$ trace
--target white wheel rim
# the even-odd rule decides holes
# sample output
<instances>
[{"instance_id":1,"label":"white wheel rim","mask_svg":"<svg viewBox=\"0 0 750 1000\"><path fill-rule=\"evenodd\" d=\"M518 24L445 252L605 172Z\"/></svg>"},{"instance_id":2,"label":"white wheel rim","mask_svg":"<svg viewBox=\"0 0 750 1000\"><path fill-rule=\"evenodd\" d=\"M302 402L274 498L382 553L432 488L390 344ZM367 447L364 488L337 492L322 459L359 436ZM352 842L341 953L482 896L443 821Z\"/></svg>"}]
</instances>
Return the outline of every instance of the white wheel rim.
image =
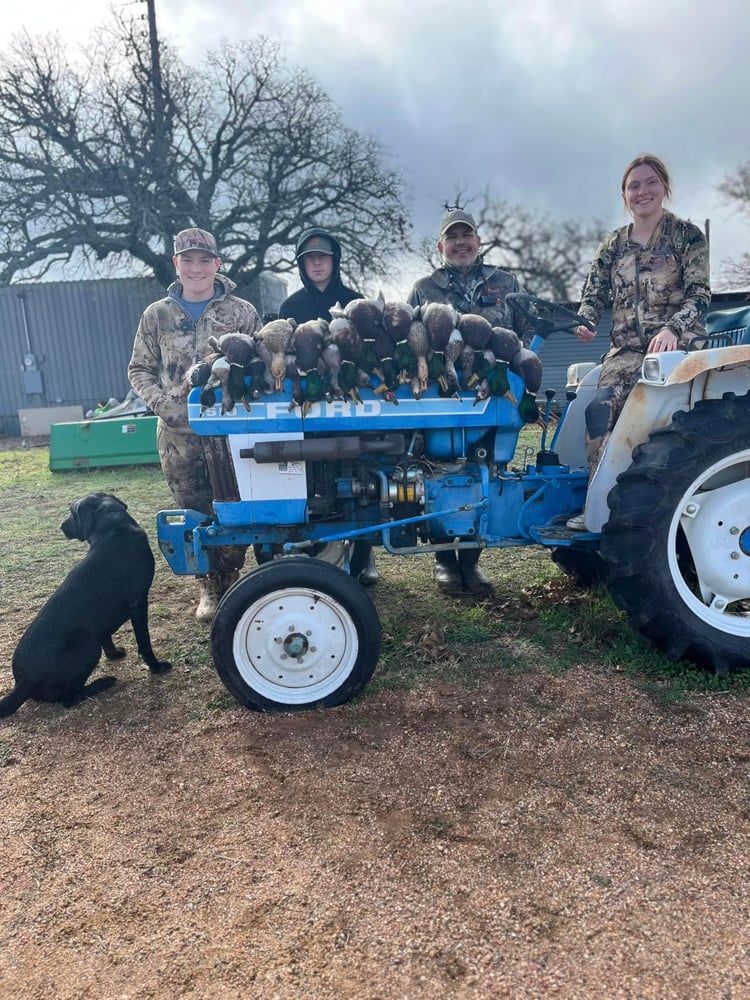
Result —
<instances>
[{"instance_id":1,"label":"white wheel rim","mask_svg":"<svg viewBox=\"0 0 750 1000\"><path fill-rule=\"evenodd\" d=\"M315 589L299 587L271 591L248 606L239 620L233 636L233 657L238 672L248 686L266 699L283 704L307 704L326 697L338 689L353 671L359 651L359 639L354 621L345 608L327 593Z\"/></svg>"},{"instance_id":2,"label":"white wheel rim","mask_svg":"<svg viewBox=\"0 0 750 1000\"><path fill-rule=\"evenodd\" d=\"M685 492L677 506L669 528L668 545L668 561L671 577L680 596L689 609L708 625L724 633L742 637L750 637L750 603L744 606L737 602L750 602L750 450L744 450L718 461L702 473ZM681 527L688 544L697 580L688 581L677 559L678 531Z\"/></svg>"}]
</instances>

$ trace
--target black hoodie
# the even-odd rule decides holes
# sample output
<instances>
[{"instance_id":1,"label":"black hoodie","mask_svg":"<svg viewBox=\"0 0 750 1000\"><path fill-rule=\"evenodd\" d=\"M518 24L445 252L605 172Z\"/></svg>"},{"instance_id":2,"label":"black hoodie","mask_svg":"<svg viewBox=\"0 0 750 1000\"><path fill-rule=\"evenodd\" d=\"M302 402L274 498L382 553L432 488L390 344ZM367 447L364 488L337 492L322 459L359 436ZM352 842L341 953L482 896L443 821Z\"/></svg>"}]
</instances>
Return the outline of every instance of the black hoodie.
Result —
<instances>
[{"instance_id":1,"label":"black hoodie","mask_svg":"<svg viewBox=\"0 0 750 1000\"><path fill-rule=\"evenodd\" d=\"M340 277L341 245L327 230L316 228L303 233L298 242L298 253L297 261L303 288L286 298L282 303L279 310L279 317L294 319L298 324L317 319L331 320L330 308L337 303L343 306L355 299L364 298L361 294L343 284ZM323 236L330 240L333 247L333 270L331 279L325 290L321 291L312 283L305 273L303 259L299 251L313 234Z\"/></svg>"}]
</instances>

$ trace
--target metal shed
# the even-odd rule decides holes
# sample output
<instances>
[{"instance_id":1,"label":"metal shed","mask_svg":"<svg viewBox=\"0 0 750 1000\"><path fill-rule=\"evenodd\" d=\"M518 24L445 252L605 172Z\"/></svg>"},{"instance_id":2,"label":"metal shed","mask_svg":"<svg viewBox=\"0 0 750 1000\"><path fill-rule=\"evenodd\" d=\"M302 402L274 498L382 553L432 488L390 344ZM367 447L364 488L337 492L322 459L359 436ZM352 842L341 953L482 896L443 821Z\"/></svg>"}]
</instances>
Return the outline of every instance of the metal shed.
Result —
<instances>
[{"instance_id":1,"label":"metal shed","mask_svg":"<svg viewBox=\"0 0 750 1000\"><path fill-rule=\"evenodd\" d=\"M165 294L163 286L151 278L123 278L72 282L38 282L0 287L0 434L14 436L20 433L18 411L23 409L80 405L84 413L100 400L112 397L123 399L129 389L126 371L138 322L145 307ZM274 275L262 275L260 281L237 293L253 303L261 314L276 311L287 293L286 281Z\"/></svg>"}]
</instances>

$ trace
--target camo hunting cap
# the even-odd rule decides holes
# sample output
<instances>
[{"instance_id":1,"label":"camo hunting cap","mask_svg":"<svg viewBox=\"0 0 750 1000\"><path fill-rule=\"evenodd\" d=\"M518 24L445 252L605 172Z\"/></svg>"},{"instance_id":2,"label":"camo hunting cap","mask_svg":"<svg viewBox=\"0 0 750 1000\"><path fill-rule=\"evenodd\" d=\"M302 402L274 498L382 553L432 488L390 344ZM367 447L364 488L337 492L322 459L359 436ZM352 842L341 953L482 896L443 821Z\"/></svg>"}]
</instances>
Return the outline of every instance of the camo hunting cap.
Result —
<instances>
[{"instance_id":1,"label":"camo hunting cap","mask_svg":"<svg viewBox=\"0 0 750 1000\"><path fill-rule=\"evenodd\" d=\"M334 255L334 249L332 241L324 235L314 234L305 240L295 256L298 258L307 253L323 253L329 255Z\"/></svg>"},{"instance_id":2,"label":"camo hunting cap","mask_svg":"<svg viewBox=\"0 0 750 1000\"><path fill-rule=\"evenodd\" d=\"M178 255L186 251L195 250L204 252L218 258L219 256L216 241L213 235L207 231L199 228L189 228L181 231L174 237L174 254Z\"/></svg>"},{"instance_id":3,"label":"camo hunting cap","mask_svg":"<svg viewBox=\"0 0 750 1000\"><path fill-rule=\"evenodd\" d=\"M470 213L457 209L453 209L444 215L440 225L439 236L443 237L446 233L453 225L460 224L468 226L476 233L478 228L475 219Z\"/></svg>"}]
</instances>

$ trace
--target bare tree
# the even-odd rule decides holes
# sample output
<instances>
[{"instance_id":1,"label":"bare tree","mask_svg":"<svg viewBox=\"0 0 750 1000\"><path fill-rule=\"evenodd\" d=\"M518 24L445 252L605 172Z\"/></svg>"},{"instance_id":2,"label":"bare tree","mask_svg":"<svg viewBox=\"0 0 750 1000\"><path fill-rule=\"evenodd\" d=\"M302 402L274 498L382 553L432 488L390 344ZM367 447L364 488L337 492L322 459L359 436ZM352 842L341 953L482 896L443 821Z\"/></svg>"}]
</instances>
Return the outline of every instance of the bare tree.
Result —
<instances>
[{"instance_id":1,"label":"bare tree","mask_svg":"<svg viewBox=\"0 0 750 1000\"><path fill-rule=\"evenodd\" d=\"M747 291L750 287L750 253L744 253L739 261L730 258L722 259L718 277L712 280L712 287L715 292L740 290Z\"/></svg>"},{"instance_id":2,"label":"bare tree","mask_svg":"<svg viewBox=\"0 0 750 1000\"><path fill-rule=\"evenodd\" d=\"M733 203L741 211L750 213L750 160L748 162L739 166L736 171L728 175L719 186L719 190L729 202Z\"/></svg>"},{"instance_id":3,"label":"bare tree","mask_svg":"<svg viewBox=\"0 0 750 1000\"><path fill-rule=\"evenodd\" d=\"M445 210L458 207L473 212L480 229L485 260L514 272L529 292L562 303L578 299L595 250L606 229L597 221L559 221L502 200L494 200L486 193L478 212L471 209L469 200L459 194L450 202L444 203ZM440 263L434 240L422 239L420 246L422 257L434 268Z\"/></svg>"},{"instance_id":4,"label":"bare tree","mask_svg":"<svg viewBox=\"0 0 750 1000\"><path fill-rule=\"evenodd\" d=\"M718 189L729 203L734 205L739 211L750 214L750 160L738 167L736 171L728 175L720 185ZM722 261L722 268L717 284L717 290L745 289L750 288L750 253L746 252L739 261L729 258Z\"/></svg>"},{"instance_id":5,"label":"bare tree","mask_svg":"<svg viewBox=\"0 0 750 1000\"><path fill-rule=\"evenodd\" d=\"M201 66L186 66L171 49L160 44L159 73L155 74L154 53L138 21L119 20L99 34L81 61L73 62L56 37L17 37L0 73L0 282L44 275L53 265L83 259L92 262L139 263L165 285L173 278L172 236L193 224L214 231L226 260L224 271L242 286L266 269L282 273L293 268L293 246L300 231L312 225L330 226L345 241L348 276L355 281L385 273L394 233L406 244L409 225L401 198L402 178L385 165L377 142L345 126L339 111L306 71L286 65L277 46L263 38L210 51Z\"/></svg>"}]
</instances>

